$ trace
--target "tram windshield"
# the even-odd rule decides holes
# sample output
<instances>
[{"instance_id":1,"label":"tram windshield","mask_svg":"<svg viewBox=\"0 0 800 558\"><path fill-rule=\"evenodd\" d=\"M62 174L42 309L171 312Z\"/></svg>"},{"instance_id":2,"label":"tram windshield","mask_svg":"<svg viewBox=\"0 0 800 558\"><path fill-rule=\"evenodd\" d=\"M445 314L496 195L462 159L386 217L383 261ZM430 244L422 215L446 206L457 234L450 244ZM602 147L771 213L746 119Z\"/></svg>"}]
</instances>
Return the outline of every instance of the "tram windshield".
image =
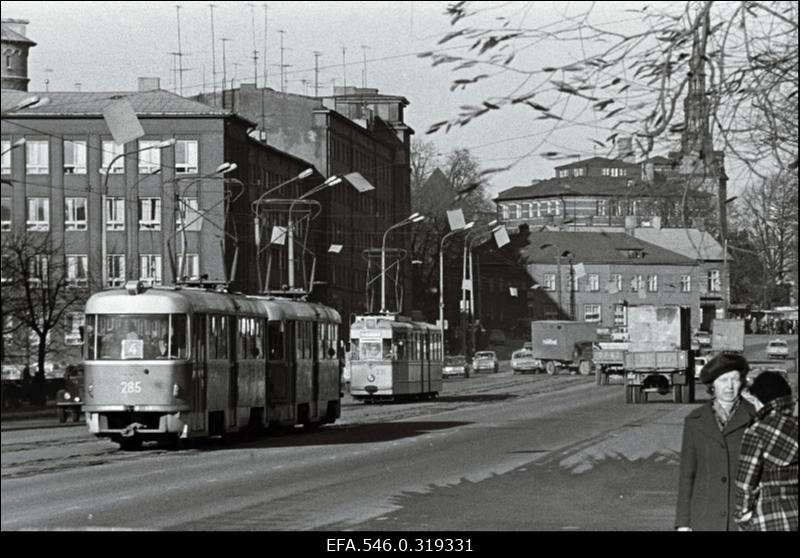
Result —
<instances>
[{"instance_id":1,"label":"tram windshield","mask_svg":"<svg viewBox=\"0 0 800 558\"><path fill-rule=\"evenodd\" d=\"M392 343L390 339L361 339L359 343L355 343L353 348L356 350L351 351L351 360L390 360L393 358Z\"/></svg>"},{"instance_id":2,"label":"tram windshield","mask_svg":"<svg viewBox=\"0 0 800 558\"><path fill-rule=\"evenodd\" d=\"M87 360L102 359L126 360L135 359L187 359L187 316L183 314L118 315L110 314L87 315L87 329L86 356Z\"/></svg>"}]
</instances>

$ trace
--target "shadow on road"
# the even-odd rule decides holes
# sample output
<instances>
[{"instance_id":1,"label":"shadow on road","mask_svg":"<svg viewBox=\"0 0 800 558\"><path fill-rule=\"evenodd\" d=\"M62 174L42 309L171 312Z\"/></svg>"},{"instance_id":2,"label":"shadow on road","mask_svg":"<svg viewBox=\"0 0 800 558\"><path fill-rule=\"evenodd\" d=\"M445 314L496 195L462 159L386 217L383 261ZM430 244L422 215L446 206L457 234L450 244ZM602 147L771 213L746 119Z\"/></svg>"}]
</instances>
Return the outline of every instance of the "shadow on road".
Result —
<instances>
[{"instance_id":1,"label":"shadow on road","mask_svg":"<svg viewBox=\"0 0 800 558\"><path fill-rule=\"evenodd\" d=\"M475 395L441 396L436 399L436 402L443 403L470 402L480 403L505 401L511 399L517 398L517 395L509 394L473 394Z\"/></svg>"},{"instance_id":2,"label":"shadow on road","mask_svg":"<svg viewBox=\"0 0 800 558\"><path fill-rule=\"evenodd\" d=\"M322 446L330 445L369 444L398 440L423 435L430 432L463 426L471 423L456 421L432 421L430 422L388 422L377 424L356 424L327 426L313 432L305 432L298 429L288 429L280 433L258 435L249 439L229 440L226 444L214 439L197 444L197 449L208 451L255 448Z\"/></svg>"}]
</instances>

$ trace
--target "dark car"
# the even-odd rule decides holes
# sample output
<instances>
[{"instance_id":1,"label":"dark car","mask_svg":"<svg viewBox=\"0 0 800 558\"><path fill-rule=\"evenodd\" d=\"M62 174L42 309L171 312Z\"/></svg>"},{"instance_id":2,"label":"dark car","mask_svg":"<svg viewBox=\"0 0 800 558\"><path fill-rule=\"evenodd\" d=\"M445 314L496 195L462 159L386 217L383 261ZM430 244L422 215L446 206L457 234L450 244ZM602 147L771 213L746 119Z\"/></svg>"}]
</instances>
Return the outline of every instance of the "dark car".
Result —
<instances>
[{"instance_id":1,"label":"dark car","mask_svg":"<svg viewBox=\"0 0 800 558\"><path fill-rule=\"evenodd\" d=\"M65 388L58 391L56 397L57 410L58 418L60 423L65 423L68 415L72 414L72 419L75 423L79 420L82 408L84 387L84 369L82 364L72 364L67 366L64 375Z\"/></svg>"}]
</instances>

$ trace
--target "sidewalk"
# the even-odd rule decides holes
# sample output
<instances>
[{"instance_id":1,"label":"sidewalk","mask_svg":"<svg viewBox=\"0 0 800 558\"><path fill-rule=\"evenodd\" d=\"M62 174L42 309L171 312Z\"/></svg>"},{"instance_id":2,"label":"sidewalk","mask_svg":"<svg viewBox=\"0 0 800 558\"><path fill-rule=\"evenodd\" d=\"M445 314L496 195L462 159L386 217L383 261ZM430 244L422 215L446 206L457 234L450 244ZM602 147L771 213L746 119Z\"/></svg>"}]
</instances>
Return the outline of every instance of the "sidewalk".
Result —
<instances>
[{"instance_id":1,"label":"sidewalk","mask_svg":"<svg viewBox=\"0 0 800 558\"><path fill-rule=\"evenodd\" d=\"M0 413L0 423L2 423L39 418L57 418L57 409L55 399L47 402L44 406L25 405L11 409L3 409Z\"/></svg>"}]
</instances>

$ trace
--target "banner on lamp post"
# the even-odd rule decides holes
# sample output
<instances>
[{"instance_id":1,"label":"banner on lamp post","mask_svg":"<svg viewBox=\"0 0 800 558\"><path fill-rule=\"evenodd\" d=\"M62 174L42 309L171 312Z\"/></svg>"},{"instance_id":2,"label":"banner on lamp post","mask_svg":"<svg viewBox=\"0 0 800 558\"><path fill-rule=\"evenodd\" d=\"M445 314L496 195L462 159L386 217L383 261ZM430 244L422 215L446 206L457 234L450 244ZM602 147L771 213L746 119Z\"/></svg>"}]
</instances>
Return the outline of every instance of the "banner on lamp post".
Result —
<instances>
[{"instance_id":1,"label":"banner on lamp post","mask_svg":"<svg viewBox=\"0 0 800 558\"><path fill-rule=\"evenodd\" d=\"M287 230L286 227L277 226L273 226L272 231L271 240L271 244L285 245L286 234Z\"/></svg>"},{"instance_id":2,"label":"banner on lamp post","mask_svg":"<svg viewBox=\"0 0 800 558\"><path fill-rule=\"evenodd\" d=\"M500 248L509 243L510 243L510 239L507 232L505 226L501 226L501 227L497 229L494 233L494 237L498 248Z\"/></svg>"},{"instance_id":3,"label":"banner on lamp post","mask_svg":"<svg viewBox=\"0 0 800 558\"><path fill-rule=\"evenodd\" d=\"M145 133L138 119L130 101L126 96L115 100L103 109L102 114L115 143L120 144L125 144L144 136Z\"/></svg>"}]
</instances>

